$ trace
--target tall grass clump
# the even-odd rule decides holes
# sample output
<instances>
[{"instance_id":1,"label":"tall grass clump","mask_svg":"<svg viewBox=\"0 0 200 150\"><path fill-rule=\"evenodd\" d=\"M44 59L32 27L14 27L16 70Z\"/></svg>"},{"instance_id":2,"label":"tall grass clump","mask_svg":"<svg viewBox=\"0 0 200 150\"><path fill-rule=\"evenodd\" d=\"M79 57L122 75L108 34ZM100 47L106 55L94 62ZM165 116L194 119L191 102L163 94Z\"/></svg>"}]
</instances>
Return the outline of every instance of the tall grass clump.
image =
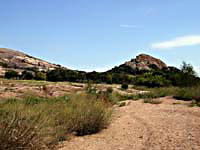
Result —
<instances>
[{"instance_id":1,"label":"tall grass clump","mask_svg":"<svg viewBox=\"0 0 200 150\"><path fill-rule=\"evenodd\" d=\"M181 88L178 90L177 91L174 96L174 98L182 100L193 100L200 101L200 86L196 86L198 87L193 87Z\"/></svg>"},{"instance_id":2,"label":"tall grass clump","mask_svg":"<svg viewBox=\"0 0 200 150\"><path fill-rule=\"evenodd\" d=\"M150 92L154 93L154 95L156 95L158 97L172 96L176 94L176 92L180 89L177 87L164 87L160 88L154 88L150 89L149 88Z\"/></svg>"},{"instance_id":3,"label":"tall grass clump","mask_svg":"<svg viewBox=\"0 0 200 150\"><path fill-rule=\"evenodd\" d=\"M101 100L94 96L83 94L78 95L72 95L53 98L47 98L27 97L23 99L10 99L0 103L0 150L9 149L7 150L24 149L54 149L59 142L67 139L69 134L73 133L73 131L77 135L83 135L95 133L99 131L108 126L110 120L111 114L111 108Z\"/></svg>"},{"instance_id":4,"label":"tall grass clump","mask_svg":"<svg viewBox=\"0 0 200 150\"><path fill-rule=\"evenodd\" d=\"M93 98L95 97L91 96L77 95L79 96L72 97L71 101L69 104L68 114L66 120L67 118L67 125L69 132L75 132L77 136L78 135L80 136L85 135L95 133L108 126L110 117L111 116L111 112L106 104L99 100Z\"/></svg>"},{"instance_id":5,"label":"tall grass clump","mask_svg":"<svg viewBox=\"0 0 200 150\"><path fill-rule=\"evenodd\" d=\"M15 149L40 149L45 148L44 142L42 138L41 125L42 125L40 121L40 114L36 115L28 117L27 117L21 113L20 112L10 113L5 113L1 112L0 123L0 150L10 149L14 150Z\"/></svg>"}]
</instances>

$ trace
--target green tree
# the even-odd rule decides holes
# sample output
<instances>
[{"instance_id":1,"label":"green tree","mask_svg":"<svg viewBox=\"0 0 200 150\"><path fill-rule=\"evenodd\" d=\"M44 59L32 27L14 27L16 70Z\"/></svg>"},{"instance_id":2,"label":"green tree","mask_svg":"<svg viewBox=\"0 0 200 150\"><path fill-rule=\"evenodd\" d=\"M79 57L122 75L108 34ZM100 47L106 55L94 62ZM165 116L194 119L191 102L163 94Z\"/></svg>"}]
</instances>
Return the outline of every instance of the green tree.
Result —
<instances>
[{"instance_id":1,"label":"green tree","mask_svg":"<svg viewBox=\"0 0 200 150\"><path fill-rule=\"evenodd\" d=\"M198 76L197 75L192 65L190 64L188 64L184 61L183 60L181 67L181 71L185 74L194 76Z\"/></svg>"}]
</instances>

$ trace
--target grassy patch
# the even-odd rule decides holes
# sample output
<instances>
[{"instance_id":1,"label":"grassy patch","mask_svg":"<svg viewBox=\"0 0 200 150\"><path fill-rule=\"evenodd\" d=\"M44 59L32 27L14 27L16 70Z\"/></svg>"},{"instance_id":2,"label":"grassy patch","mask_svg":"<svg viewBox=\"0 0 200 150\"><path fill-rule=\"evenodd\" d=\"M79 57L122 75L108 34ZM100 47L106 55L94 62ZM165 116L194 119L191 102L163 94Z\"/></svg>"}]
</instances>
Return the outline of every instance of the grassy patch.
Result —
<instances>
[{"instance_id":1,"label":"grassy patch","mask_svg":"<svg viewBox=\"0 0 200 150\"><path fill-rule=\"evenodd\" d=\"M111 108L100 99L91 95L79 94L81 95L72 95L53 98L46 99L48 98L27 97L23 99L10 99L0 103L0 150L8 149L53 149L56 144L61 141L67 139L68 135L74 132L78 135L83 135L95 133L99 131L108 126L110 120L111 114Z\"/></svg>"},{"instance_id":2,"label":"grassy patch","mask_svg":"<svg viewBox=\"0 0 200 150\"><path fill-rule=\"evenodd\" d=\"M133 100L146 99L150 99L162 97L167 95L159 92L153 91L148 91L150 92L146 92L137 94L124 94L122 95L118 94L118 95L120 98L120 100Z\"/></svg>"},{"instance_id":3,"label":"grassy patch","mask_svg":"<svg viewBox=\"0 0 200 150\"><path fill-rule=\"evenodd\" d=\"M182 100L193 100L200 101L200 86L196 86L198 87L184 88L182 88L178 89L174 96L174 98Z\"/></svg>"}]
</instances>

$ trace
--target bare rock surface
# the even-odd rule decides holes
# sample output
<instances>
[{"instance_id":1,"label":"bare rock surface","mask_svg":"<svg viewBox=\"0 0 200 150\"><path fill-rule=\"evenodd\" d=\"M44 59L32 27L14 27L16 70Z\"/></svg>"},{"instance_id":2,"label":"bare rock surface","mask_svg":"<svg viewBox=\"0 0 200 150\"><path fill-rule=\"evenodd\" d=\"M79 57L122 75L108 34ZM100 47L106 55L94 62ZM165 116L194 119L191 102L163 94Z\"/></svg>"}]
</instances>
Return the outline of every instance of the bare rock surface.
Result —
<instances>
[{"instance_id":1,"label":"bare rock surface","mask_svg":"<svg viewBox=\"0 0 200 150\"><path fill-rule=\"evenodd\" d=\"M11 69L17 71L17 72L21 72L28 69L29 70L33 69L37 69L41 71L44 71L53 70L56 68L58 68L58 66L54 64L52 64L43 60L30 56L21 52L5 48L0 48L0 75L4 75L6 71Z\"/></svg>"},{"instance_id":2,"label":"bare rock surface","mask_svg":"<svg viewBox=\"0 0 200 150\"><path fill-rule=\"evenodd\" d=\"M61 96L72 93L76 93L78 91L83 91L85 87L85 84L77 83L59 82L56 83L52 82L40 81L16 80L8 80L0 79L0 98L3 99L11 98L16 97L23 97L27 95L37 96L42 97L52 97Z\"/></svg>"},{"instance_id":3,"label":"bare rock surface","mask_svg":"<svg viewBox=\"0 0 200 150\"><path fill-rule=\"evenodd\" d=\"M170 97L166 97L164 98L159 98L164 102L158 105L142 103L144 102L142 100L138 101L130 101L128 106L120 107L116 107L114 114L114 118L111 124L108 128L97 134L80 137L74 137L70 140L63 143L63 147L59 150L200 150L200 108L196 107L191 108L187 106L187 102L182 101L178 101L178 104L174 105L177 101Z\"/></svg>"},{"instance_id":4,"label":"bare rock surface","mask_svg":"<svg viewBox=\"0 0 200 150\"><path fill-rule=\"evenodd\" d=\"M131 67L132 69L145 70L159 69L162 70L166 68L167 68L167 66L164 62L159 59L153 57L149 55L143 54L138 55L135 59L133 59L130 61L125 63L125 65L127 65Z\"/></svg>"}]
</instances>

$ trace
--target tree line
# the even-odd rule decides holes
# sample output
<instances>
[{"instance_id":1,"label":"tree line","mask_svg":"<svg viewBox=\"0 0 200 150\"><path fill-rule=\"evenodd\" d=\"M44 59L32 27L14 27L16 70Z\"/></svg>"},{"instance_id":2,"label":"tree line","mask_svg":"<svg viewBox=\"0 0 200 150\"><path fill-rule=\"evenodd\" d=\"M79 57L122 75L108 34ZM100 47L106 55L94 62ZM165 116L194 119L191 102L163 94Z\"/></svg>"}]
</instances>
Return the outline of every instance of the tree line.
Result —
<instances>
[{"instance_id":1,"label":"tree line","mask_svg":"<svg viewBox=\"0 0 200 150\"><path fill-rule=\"evenodd\" d=\"M126 67L120 67L120 69L116 69L101 73L93 71L94 72L75 71L60 67L55 70L53 70L46 72L36 71L32 72L28 71L23 71L20 76L16 71L12 70L6 72L5 74L5 78L10 79L24 79L29 80L33 79L38 80L45 80L55 82L61 82L65 81L74 82L88 83L86 82L114 84L129 84L140 85L149 87L153 87L176 86L193 86L200 83L200 78L199 78L194 70L192 65L188 64L184 61L180 69L174 69L170 71L164 70L142 71L141 71L136 74L136 71L131 70Z\"/></svg>"}]
</instances>

